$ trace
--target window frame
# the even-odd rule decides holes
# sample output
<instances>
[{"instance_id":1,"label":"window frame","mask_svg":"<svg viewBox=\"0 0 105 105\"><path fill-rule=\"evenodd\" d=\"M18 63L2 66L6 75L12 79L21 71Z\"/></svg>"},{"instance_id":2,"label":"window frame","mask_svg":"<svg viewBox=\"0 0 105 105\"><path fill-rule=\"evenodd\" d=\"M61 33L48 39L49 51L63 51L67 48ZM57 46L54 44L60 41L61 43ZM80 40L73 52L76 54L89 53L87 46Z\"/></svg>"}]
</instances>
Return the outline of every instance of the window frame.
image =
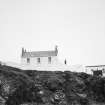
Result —
<instances>
[{"instance_id":1,"label":"window frame","mask_svg":"<svg viewBox=\"0 0 105 105\"><path fill-rule=\"evenodd\" d=\"M37 63L40 64L41 62L40 58L41 57L37 58Z\"/></svg>"},{"instance_id":2,"label":"window frame","mask_svg":"<svg viewBox=\"0 0 105 105\"><path fill-rule=\"evenodd\" d=\"M52 58L50 57L48 57L48 63L51 64Z\"/></svg>"},{"instance_id":3,"label":"window frame","mask_svg":"<svg viewBox=\"0 0 105 105\"><path fill-rule=\"evenodd\" d=\"M27 62L29 65L30 62L30 58L27 58Z\"/></svg>"}]
</instances>

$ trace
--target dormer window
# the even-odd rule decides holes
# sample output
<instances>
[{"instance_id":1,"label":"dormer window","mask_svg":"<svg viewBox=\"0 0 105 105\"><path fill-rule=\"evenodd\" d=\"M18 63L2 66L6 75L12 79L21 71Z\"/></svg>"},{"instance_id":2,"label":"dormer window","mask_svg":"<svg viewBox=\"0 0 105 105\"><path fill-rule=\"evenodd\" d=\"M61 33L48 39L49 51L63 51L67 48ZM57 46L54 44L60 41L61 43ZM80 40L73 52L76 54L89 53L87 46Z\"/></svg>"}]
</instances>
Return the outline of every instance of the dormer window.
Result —
<instances>
[{"instance_id":1,"label":"dormer window","mask_svg":"<svg viewBox=\"0 0 105 105\"><path fill-rule=\"evenodd\" d=\"M30 58L27 58L27 63L30 63Z\"/></svg>"},{"instance_id":2,"label":"dormer window","mask_svg":"<svg viewBox=\"0 0 105 105\"><path fill-rule=\"evenodd\" d=\"M51 63L51 57L48 57L48 63Z\"/></svg>"},{"instance_id":3,"label":"dormer window","mask_svg":"<svg viewBox=\"0 0 105 105\"><path fill-rule=\"evenodd\" d=\"M40 63L40 58L37 58L37 62Z\"/></svg>"}]
</instances>

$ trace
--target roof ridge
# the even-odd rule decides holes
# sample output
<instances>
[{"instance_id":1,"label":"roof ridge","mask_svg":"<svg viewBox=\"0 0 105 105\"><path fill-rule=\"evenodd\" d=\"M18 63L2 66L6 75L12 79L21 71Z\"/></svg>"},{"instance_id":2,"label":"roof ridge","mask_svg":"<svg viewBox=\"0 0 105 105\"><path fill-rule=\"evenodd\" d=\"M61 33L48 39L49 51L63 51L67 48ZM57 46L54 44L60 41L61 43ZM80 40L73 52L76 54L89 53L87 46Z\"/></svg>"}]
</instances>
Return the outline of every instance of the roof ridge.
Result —
<instances>
[{"instance_id":1,"label":"roof ridge","mask_svg":"<svg viewBox=\"0 0 105 105\"><path fill-rule=\"evenodd\" d=\"M28 52L24 52L22 56L23 57L27 58L28 57L46 57L53 56L57 56L57 52L54 50L50 50L48 51L34 51Z\"/></svg>"},{"instance_id":2,"label":"roof ridge","mask_svg":"<svg viewBox=\"0 0 105 105\"><path fill-rule=\"evenodd\" d=\"M55 50L48 50L44 51L28 51L24 53L31 53L42 52L55 52Z\"/></svg>"}]
</instances>

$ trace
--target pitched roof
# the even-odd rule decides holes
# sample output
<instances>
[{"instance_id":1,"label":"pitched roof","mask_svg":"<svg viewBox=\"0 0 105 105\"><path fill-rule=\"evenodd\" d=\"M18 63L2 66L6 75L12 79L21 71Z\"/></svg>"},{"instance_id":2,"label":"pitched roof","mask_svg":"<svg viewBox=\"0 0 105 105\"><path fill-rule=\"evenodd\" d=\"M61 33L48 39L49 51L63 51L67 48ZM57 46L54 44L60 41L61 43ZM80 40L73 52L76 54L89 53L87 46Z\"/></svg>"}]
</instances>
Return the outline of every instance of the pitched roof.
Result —
<instances>
[{"instance_id":1,"label":"pitched roof","mask_svg":"<svg viewBox=\"0 0 105 105\"><path fill-rule=\"evenodd\" d=\"M22 55L22 57L26 58L30 57L28 58L33 57L44 57L57 56L57 51L34 51L32 52L24 52Z\"/></svg>"}]
</instances>

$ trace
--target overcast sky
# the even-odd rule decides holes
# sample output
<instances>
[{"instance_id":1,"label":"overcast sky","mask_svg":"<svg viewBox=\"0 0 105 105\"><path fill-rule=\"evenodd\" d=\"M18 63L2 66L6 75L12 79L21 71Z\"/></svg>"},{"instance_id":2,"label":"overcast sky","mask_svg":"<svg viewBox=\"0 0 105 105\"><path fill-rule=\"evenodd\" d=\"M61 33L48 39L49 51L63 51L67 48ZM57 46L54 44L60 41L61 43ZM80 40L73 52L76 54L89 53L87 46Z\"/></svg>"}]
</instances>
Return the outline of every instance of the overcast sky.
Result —
<instances>
[{"instance_id":1,"label":"overcast sky","mask_svg":"<svg viewBox=\"0 0 105 105\"><path fill-rule=\"evenodd\" d=\"M53 50L55 45L58 45L59 53L59 59L62 61L66 58L69 66L70 65L81 64L86 65L90 65L105 64L105 0L0 0L0 59L1 61L5 61L20 62L21 48L24 47L28 50L34 51L45 50Z\"/></svg>"}]
</instances>

